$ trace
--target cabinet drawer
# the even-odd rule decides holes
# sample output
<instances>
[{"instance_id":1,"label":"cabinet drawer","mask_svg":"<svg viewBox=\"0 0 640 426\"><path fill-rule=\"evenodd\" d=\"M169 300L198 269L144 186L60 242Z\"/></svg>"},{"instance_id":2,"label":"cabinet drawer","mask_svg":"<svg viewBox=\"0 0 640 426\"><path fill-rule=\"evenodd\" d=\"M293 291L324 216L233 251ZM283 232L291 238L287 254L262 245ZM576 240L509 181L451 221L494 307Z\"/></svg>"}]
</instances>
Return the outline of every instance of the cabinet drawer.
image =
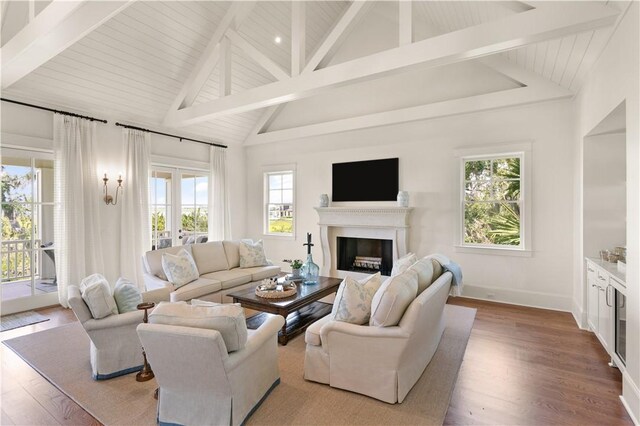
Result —
<instances>
[{"instance_id":1,"label":"cabinet drawer","mask_svg":"<svg viewBox=\"0 0 640 426\"><path fill-rule=\"evenodd\" d=\"M597 276L597 272L596 271L597 269L595 265L588 261L586 262L587 270L587 279L590 280L592 280L591 279L595 281Z\"/></svg>"}]
</instances>

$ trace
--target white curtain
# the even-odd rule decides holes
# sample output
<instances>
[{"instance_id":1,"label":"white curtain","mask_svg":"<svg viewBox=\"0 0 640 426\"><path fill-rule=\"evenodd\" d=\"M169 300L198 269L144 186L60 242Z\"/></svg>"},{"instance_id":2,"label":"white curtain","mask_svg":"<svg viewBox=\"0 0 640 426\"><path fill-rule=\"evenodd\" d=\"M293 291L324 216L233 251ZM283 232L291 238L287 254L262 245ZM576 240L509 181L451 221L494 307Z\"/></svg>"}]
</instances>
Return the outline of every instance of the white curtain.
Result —
<instances>
[{"instance_id":1,"label":"white curtain","mask_svg":"<svg viewBox=\"0 0 640 426\"><path fill-rule=\"evenodd\" d=\"M208 187L209 194L208 233L208 241L231 240L230 218L227 169L226 160L226 148L212 146L210 149L210 183Z\"/></svg>"},{"instance_id":2,"label":"white curtain","mask_svg":"<svg viewBox=\"0 0 640 426\"><path fill-rule=\"evenodd\" d=\"M144 291L142 260L143 254L151 248L150 222L149 211L149 170L150 148L150 133L126 128L122 130L126 157L122 198L120 249L121 276L135 283Z\"/></svg>"},{"instance_id":3,"label":"white curtain","mask_svg":"<svg viewBox=\"0 0 640 426\"><path fill-rule=\"evenodd\" d=\"M57 279L59 299L62 306L67 307L67 289L69 285L79 285L82 278L93 273L104 273L101 232L100 207L102 190L100 181L96 168L96 123L75 117L54 114L54 233Z\"/></svg>"}]
</instances>

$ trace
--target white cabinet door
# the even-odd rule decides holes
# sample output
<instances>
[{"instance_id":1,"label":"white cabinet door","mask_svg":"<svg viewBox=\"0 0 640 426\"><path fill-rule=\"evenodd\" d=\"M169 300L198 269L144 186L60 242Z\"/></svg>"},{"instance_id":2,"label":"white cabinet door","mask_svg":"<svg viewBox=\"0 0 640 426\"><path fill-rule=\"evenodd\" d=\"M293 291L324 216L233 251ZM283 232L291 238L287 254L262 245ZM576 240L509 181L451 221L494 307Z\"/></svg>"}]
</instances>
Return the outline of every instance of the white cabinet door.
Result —
<instances>
[{"instance_id":1,"label":"white cabinet door","mask_svg":"<svg viewBox=\"0 0 640 426\"><path fill-rule=\"evenodd\" d=\"M588 262L587 263L587 273L588 307L588 321L590 329L595 333L598 333L598 326L599 306L598 308L599 290L595 266Z\"/></svg>"},{"instance_id":2,"label":"white cabinet door","mask_svg":"<svg viewBox=\"0 0 640 426\"><path fill-rule=\"evenodd\" d=\"M613 332L612 328L613 324L613 317L612 312L613 308L611 302L611 287L609 284L609 275L599 271L597 273L597 280L599 293L598 308L598 336L607 351L610 352L612 348L612 338Z\"/></svg>"}]
</instances>

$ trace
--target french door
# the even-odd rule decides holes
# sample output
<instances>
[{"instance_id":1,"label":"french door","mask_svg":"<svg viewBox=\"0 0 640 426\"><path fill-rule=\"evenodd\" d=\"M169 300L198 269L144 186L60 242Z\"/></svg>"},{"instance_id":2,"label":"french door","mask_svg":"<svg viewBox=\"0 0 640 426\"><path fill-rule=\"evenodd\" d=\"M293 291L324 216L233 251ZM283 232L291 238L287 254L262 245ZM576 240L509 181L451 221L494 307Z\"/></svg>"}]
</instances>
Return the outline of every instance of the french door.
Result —
<instances>
[{"instance_id":1,"label":"french door","mask_svg":"<svg viewBox=\"0 0 640 426\"><path fill-rule=\"evenodd\" d=\"M57 302L57 283L55 266L54 219L54 173L53 157L51 153L20 149L2 148L2 155L2 233L0 256L2 265L1 296L3 313L46 306Z\"/></svg>"},{"instance_id":2,"label":"french door","mask_svg":"<svg viewBox=\"0 0 640 426\"><path fill-rule=\"evenodd\" d=\"M154 166L151 171L150 182L150 206L152 239L151 244L151 250L200 242L206 242L208 231L208 198L209 172L201 170Z\"/></svg>"}]
</instances>

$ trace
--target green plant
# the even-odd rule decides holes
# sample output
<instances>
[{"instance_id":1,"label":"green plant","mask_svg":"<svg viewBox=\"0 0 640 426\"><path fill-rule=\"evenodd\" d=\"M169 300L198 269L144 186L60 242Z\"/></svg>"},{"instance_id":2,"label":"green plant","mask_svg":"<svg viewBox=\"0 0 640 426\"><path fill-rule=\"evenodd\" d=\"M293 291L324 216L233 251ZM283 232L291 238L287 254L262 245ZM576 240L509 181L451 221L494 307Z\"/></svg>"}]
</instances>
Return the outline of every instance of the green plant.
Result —
<instances>
[{"instance_id":1,"label":"green plant","mask_svg":"<svg viewBox=\"0 0 640 426\"><path fill-rule=\"evenodd\" d=\"M292 269L299 269L301 268L303 264L301 260L297 259L295 259L291 261L291 265Z\"/></svg>"}]
</instances>

